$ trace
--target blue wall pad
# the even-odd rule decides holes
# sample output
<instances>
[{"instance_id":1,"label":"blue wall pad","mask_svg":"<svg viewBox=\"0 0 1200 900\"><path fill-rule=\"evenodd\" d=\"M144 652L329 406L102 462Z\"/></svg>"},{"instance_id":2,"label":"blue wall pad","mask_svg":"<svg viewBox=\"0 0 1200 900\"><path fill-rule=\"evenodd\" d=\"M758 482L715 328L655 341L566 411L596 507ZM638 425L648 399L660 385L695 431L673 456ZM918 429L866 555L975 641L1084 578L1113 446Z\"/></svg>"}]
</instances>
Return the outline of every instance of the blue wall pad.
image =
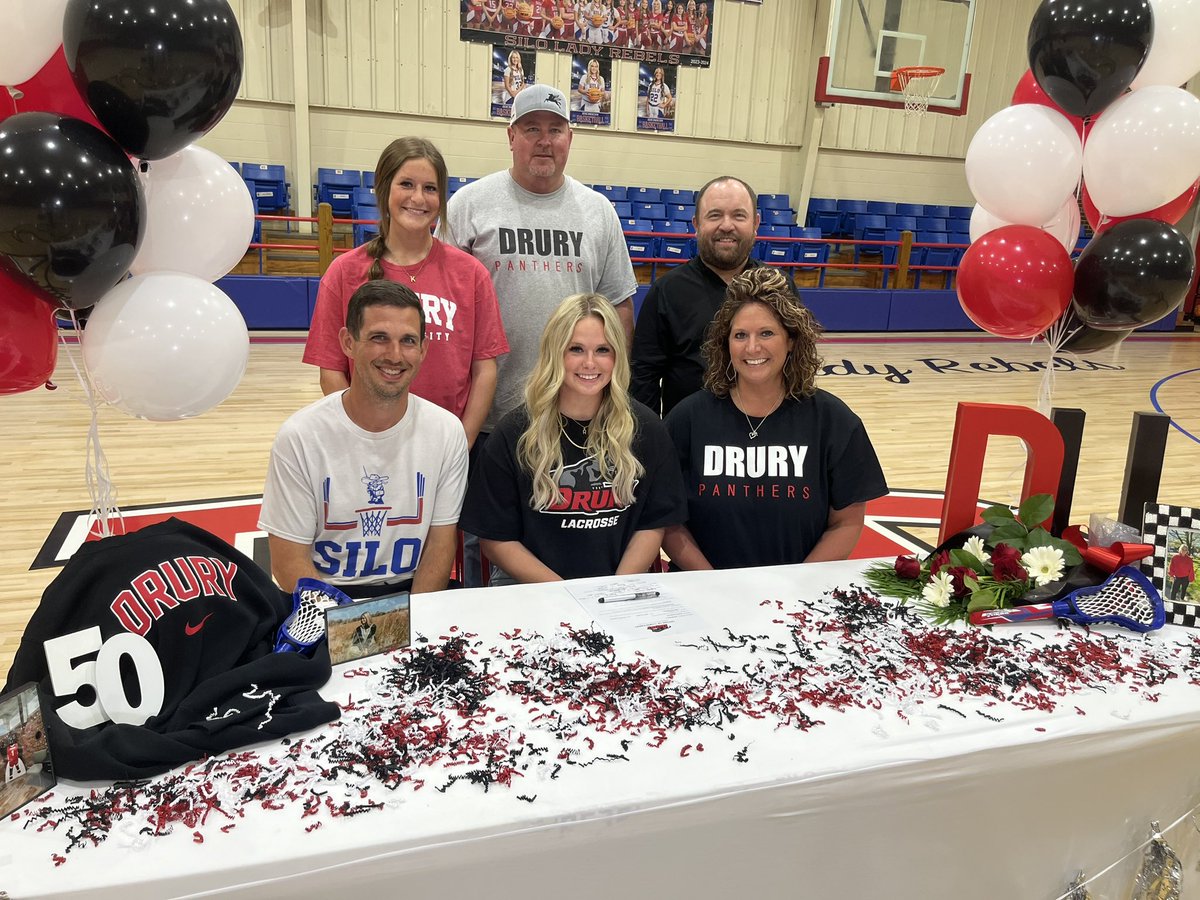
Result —
<instances>
[{"instance_id":1,"label":"blue wall pad","mask_svg":"<svg viewBox=\"0 0 1200 900\"><path fill-rule=\"evenodd\" d=\"M891 292L875 290L800 288L800 293L804 303L812 312L823 328L828 331L884 331L888 329Z\"/></svg>"},{"instance_id":2,"label":"blue wall pad","mask_svg":"<svg viewBox=\"0 0 1200 900\"><path fill-rule=\"evenodd\" d=\"M964 313L959 303L956 292L952 290L897 290L891 292L890 318L884 330L895 331L929 331L980 330Z\"/></svg>"},{"instance_id":3,"label":"blue wall pad","mask_svg":"<svg viewBox=\"0 0 1200 900\"><path fill-rule=\"evenodd\" d=\"M650 287L650 284L639 284L632 298L633 309L635 321Z\"/></svg>"},{"instance_id":4,"label":"blue wall pad","mask_svg":"<svg viewBox=\"0 0 1200 900\"><path fill-rule=\"evenodd\" d=\"M307 329L311 318L310 283L313 296L318 279L302 277L258 276L227 276L214 283L237 304L250 329Z\"/></svg>"}]
</instances>

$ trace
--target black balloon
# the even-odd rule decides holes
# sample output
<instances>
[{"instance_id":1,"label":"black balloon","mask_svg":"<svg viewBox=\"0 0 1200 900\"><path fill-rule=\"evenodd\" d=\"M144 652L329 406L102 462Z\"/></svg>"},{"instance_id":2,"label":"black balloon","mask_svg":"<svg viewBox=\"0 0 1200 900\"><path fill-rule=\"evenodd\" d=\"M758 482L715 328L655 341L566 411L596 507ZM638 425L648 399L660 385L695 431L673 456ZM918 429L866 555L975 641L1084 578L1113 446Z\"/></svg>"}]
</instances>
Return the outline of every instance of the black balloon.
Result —
<instances>
[{"instance_id":1,"label":"black balloon","mask_svg":"<svg viewBox=\"0 0 1200 900\"><path fill-rule=\"evenodd\" d=\"M1110 331L1127 330L1155 322L1174 311L1183 301L1191 284L1195 265L1195 255L1190 242L1177 228L1155 220L1139 218L1123 221L1095 236L1082 253L1075 268L1074 309L1083 323L1095 329Z\"/></svg>"},{"instance_id":2,"label":"black balloon","mask_svg":"<svg viewBox=\"0 0 1200 900\"><path fill-rule=\"evenodd\" d=\"M136 254L145 218L145 203L139 178L130 160L113 139L87 122L53 113L34 112L17 114L0 123L0 266L36 287L48 301L77 309L88 309L125 276Z\"/></svg>"},{"instance_id":3,"label":"black balloon","mask_svg":"<svg viewBox=\"0 0 1200 900\"><path fill-rule=\"evenodd\" d=\"M1093 328L1081 322L1072 309L1068 309L1066 328L1068 336L1059 349L1079 354L1096 352L1111 348L1122 342L1128 336L1133 333L1133 329L1101 330Z\"/></svg>"},{"instance_id":4,"label":"black balloon","mask_svg":"<svg viewBox=\"0 0 1200 900\"><path fill-rule=\"evenodd\" d=\"M243 48L240 30L227 0L69 0L64 17L64 49L66 60L79 91L106 130L131 154L146 159L160 159L179 151L210 130L232 106L242 78Z\"/></svg>"},{"instance_id":5,"label":"black balloon","mask_svg":"<svg viewBox=\"0 0 1200 900\"><path fill-rule=\"evenodd\" d=\"M1153 16L1149 0L1043 0L1031 21L1027 44L1030 69L1038 85L1063 110L1075 117L1098 114L1129 87L1146 59L1154 33Z\"/></svg>"}]
</instances>

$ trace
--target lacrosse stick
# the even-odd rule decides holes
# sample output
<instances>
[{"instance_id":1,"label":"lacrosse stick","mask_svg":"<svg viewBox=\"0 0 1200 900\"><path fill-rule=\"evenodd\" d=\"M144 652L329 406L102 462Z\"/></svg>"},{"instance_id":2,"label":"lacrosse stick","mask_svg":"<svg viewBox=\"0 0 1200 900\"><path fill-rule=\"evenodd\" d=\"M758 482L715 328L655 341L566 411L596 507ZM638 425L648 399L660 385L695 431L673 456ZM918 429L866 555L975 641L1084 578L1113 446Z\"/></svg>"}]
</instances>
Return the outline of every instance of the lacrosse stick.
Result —
<instances>
[{"instance_id":1,"label":"lacrosse stick","mask_svg":"<svg viewBox=\"0 0 1200 900\"><path fill-rule=\"evenodd\" d=\"M1078 589L1064 598L1050 603L1019 606L1014 608L976 611L970 615L971 623L977 625L1005 624L1050 618L1061 618L1081 624L1113 624L1144 633L1161 628L1165 621L1165 611L1161 595L1141 572L1131 566L1123 566L1100 585Z\"/></svg>"},{"instance_id":2,"label":"lacrosse stick","mask_svg":"<svg viewBox=\"0 0 1200 900\"><path fill-rule=\"evenodd\" d=\"M293 611L280 627L274 647L275 652L297 652L307 655L325 638L325 626L324 609L352 603L351 598L337 588L312 578L300 578L293 594Z\"/></svg>"}]
</instances>

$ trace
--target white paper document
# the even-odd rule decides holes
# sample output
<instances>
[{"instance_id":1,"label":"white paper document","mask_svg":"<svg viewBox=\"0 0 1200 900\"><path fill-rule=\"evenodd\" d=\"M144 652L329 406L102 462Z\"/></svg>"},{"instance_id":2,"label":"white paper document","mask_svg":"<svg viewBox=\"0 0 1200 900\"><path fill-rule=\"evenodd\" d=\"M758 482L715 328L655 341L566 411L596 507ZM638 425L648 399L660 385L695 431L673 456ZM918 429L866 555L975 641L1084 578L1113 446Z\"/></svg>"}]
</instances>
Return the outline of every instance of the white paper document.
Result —
<instances>
[{"instance_id":1,"label":"white paper document","mask_svg":"<svg viewBox=\"0 0 1200 900\"><path fill-rule=\"evenodd\" d=\"M664 589L662 580L647 575L615 577L609 580L592 580L584 584L573 583L566 589L598 626L618 640L637 640L655 636L673 636L708 631L707 623Z\"/></svg>"}]
</instances>

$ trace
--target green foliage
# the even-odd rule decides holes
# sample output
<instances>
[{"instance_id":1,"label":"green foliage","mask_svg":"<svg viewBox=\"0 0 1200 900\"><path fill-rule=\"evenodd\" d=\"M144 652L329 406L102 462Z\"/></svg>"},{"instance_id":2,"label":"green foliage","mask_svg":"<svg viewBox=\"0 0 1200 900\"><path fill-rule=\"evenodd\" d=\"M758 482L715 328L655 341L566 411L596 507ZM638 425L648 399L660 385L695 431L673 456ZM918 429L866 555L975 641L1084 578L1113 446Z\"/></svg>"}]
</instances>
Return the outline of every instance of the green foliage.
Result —
<instances>
[{"instance_id":1,"label":"green foliage","mask_svg":"<svg viewBox=\"0 0 1200 900\"><path fill-rule=\"evenodd\" d=\"M1038 494L1027 498L1021 505L1017 514L1019 521L1031 530L1040 525L1052 516L1054 505L1054 501L1052 496L1048 494Z\"/></svg>"}]
</instances>

